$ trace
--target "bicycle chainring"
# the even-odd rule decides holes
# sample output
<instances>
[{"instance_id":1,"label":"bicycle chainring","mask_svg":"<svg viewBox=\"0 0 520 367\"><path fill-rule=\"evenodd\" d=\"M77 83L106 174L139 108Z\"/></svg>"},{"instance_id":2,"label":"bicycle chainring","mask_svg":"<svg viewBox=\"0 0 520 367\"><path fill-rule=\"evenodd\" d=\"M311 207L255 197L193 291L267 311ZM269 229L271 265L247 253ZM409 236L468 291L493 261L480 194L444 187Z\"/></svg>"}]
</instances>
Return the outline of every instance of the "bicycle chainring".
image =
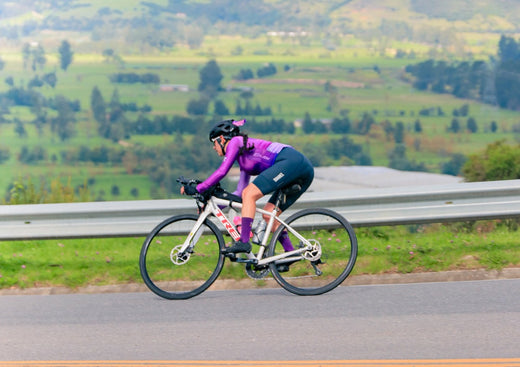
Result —
<instances>
[{"instance_id":1,"label":"bicycle chainring","mask_svg":"<svg viewBox=\"0 0 520 367\"><path fill-rule=\"evenodd\" d=\"M252 279L258 280L263 279L268 276L270 271L268 266L258 267L255 265L248 263L247 263L245 269L246 267L246 274Z\"/></svg>"},{"instance_id":2,"label":"bicycle chainring","mask_svg":"<svg viewBox=\"0 0 520 367\"><path fill-rule=\"evenodd\" d=\"M181 253L180 250L182 247L182 245L177 245L179 246L176 246L172 249L170 254L170 258L173 264L178 265L182 265L186 263L189 259L192 253L188 252Z\"/></svg>"},{"instance_id":3,"label":"bicycle chainring","mask_svg":"<svg viewBox=\"0 0 520 367\"><path fill-rule=\"evenodd\" d=\"M308 240L312 247L311 249L306 251L302 254L304 258L310 261L316 261L321 258L322 253L321 246L318 240L312 239Z\"/></svg>"}]
</instances>

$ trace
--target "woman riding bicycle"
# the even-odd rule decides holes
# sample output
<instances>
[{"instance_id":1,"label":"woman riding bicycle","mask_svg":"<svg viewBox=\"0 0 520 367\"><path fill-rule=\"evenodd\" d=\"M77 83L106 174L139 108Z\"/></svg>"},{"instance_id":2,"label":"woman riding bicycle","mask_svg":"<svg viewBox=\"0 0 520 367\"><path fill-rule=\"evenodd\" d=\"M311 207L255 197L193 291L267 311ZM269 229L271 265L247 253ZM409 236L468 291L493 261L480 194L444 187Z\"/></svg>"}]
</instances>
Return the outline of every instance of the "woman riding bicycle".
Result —
<instances>
[{"instance_id":1,"label":"woman riding bicycle","mask_svg":"<svg viewBox=\"0 0 520 367\"><path fill-rule=\"evenodd\" d=\"M200 184L186 185L181 188L181 194L193 195L198 192L203 193L225 177L235 162L238 162L240 169L240 176L235 194L241 196L243 205L241 211L242 221L241 238L232 246L225 249L224 254L246 253L251 251L252 247L249 241L256 208L256 201L269 193L274 193L264 207L265 210L271 212L274 208L278 190L298 182L302 190L288 194L285 202L280 205L280 212L291 206L310 186L314 177L314 170L309 160L302 154L289 145L252 138L240 132L240 126L244 125L245 121L224 120L216 124L209 133L209 139L214 145L213 147L219 156L223 156L224 160L218 169ZM290 251L294 249L286 231L284 231L279 239L285 251ZM250 183L251 176L257 177ZM275 222L274 232L277 227Z\"/></svg>"}]
</instances>

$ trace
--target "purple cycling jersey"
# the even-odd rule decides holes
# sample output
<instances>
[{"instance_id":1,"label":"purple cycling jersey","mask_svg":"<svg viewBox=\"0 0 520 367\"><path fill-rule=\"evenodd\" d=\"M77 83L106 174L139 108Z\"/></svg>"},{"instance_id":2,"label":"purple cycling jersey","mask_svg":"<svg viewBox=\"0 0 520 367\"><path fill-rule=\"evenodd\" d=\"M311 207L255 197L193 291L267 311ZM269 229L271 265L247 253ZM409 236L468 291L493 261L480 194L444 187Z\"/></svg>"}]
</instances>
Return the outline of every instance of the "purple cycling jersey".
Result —
<instances>
[{"instance_id":1,"label":"purple cycling jersey","mask_svg":"<svg viewBox=\"0 0 520 367\"><path fill-rule=\"evenodd\" d=\"M242 136L236 136L231 139L227 146L223 162L218 169L203 182L197 185L197 191L203 192L223 179L237 160L240 168L240 176L237 188L234 194L241 195L242 191L248 184L251 176L259 174L274 164L276 157L281 150L289 145L258 139L248 138L248 147L254 147L250 150L245 150L239 155L240 149L244 145Z\"/></svg>"}]
</instances>

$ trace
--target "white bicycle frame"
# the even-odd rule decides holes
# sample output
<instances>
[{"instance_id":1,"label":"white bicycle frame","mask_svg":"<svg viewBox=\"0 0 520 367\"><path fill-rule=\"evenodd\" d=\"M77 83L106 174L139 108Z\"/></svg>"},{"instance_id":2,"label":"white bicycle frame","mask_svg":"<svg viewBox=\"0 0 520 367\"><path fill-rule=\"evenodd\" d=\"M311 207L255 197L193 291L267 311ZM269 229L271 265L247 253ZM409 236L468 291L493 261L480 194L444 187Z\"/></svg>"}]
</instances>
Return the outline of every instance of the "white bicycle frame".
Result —
<instances>
[{"instance_id":1,"label":"white bicycle frame","mask_svg":"<svg viewBox=\"0 0 520 367\"><path fill-rule=\"evenodd\" d=\"M261 241L258 253L256 256L251 252L247 254L248 260L255 260L256 265L264 265L296 255L302 255L303 253L312 249L312 244L305 238L276 215L278 209L275 207L272 212L267 211L256 207L256 213L269 216L269 220L266 227L263 237ZM208 201L203 212L200 214L198 219L179 252L183 254L190 246L194 246L202 234L203 229L202 226L204 222L210 215L214 215L218 219L225 229L236 242L240 239L240 235L237 229L229 219L222 211L219 206L229 207L236 210L242 208L242 204L240 203L213 197L211 197ZM295 250L287 252L277 255L265 258L263 257L272 228L275 220L286 227L286 229L296 237L304 246Z\"/></svg>"}]
</instances>

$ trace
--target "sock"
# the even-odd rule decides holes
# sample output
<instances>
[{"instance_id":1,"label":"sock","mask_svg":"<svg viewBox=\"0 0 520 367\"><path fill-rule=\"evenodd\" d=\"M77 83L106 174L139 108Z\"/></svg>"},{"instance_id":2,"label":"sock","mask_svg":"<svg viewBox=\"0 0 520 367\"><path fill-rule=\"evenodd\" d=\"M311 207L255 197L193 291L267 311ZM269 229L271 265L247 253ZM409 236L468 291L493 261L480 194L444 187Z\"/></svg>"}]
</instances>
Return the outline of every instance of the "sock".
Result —
<instances>
[{"instance_id":1,"label":"sock","mask_svg":"<svg viewBox=\"0 0 520 367\"><path fill-rule=\"evenodd\" d=\"M287 231L285 230L283 230L281 234L278 239L278 240L282 245L283 249L284 247L285 252L293 251L294 249L293 245L292 244Z\"/></svg>"},{"instance_id":2,"label":"sock","mask_svg":"<svg viewBox=\"0 0 520 367\"><path fill-rule=\"evenodd\" d=\"M243 217L242 220L241 237L240 241L245 243L249 241L251 234L251 229L254 218Z\"/></svg>"}]
</instances>

